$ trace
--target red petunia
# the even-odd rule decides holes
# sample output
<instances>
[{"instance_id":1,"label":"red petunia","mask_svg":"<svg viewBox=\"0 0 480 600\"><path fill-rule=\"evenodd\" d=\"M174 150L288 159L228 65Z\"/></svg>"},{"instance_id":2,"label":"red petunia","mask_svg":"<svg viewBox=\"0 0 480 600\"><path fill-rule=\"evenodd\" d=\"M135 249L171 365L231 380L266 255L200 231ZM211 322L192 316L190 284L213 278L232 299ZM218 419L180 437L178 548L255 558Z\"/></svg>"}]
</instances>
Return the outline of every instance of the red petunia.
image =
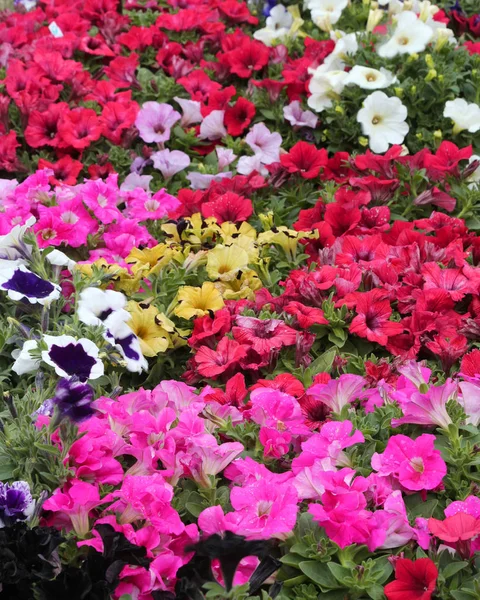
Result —
<instances>
[{"instance_id":1,"label":"red petunia","mask_svg":"<svg viewBox=\"0 0 480 600\"><path fill-rule=\"evenodd\" d=\"M226 126L228 134L232 136L240 136L250 124L256 112L254 104L241 96L232 107L227 107L225 112L224 121L224 125Z\"/></svg>"},{"instance_id":2,"label":"red petunia","mask_svg":"<svg viewBox=\"0 0 480 600\"><path fill-rule=\"evenodd\" d=\"M284 307L284 311L288 314L295 316L298 323L301 328L306 329L316 324L321 325L327 325L328 321L325 319L323 311L320 309L307 306L299 302L293 301L290 302Z\"/></svg>"},{"instance_id":3,"label":"red petunia","mask_svg":"<svg viewBox=\"0 0 480 600\"><path fill-rule=\"evenodd\" d=\"M47 168L53 170L54 174L48 178L51 185L75 185L79 174L83 168L83 164L79 161L74 159L67 155L66 155L54 163L48 161L44 159L40 159L38 163L38 169L43 169Z\"/></svg>"},{"instance_id":4,"label":"red petunia","mask_svg":"<svg viewBox=\"0 0 480 600\"><path fill-rule=\"evenodd\" d=\"M246 3L235 0L225 0L217 5L223 16L224 16L230 21L234 23L248 23L254 25L258 25L258 18L252 15L251 14Z\"/></svg>"},{"instance_id":5,"label":"red petunia","mask_svg":"<svg viewBox=\"0 0 480 600\"><path fill-rule=\"evenodd\" d=\"M82 150L89 146L91 142L99 139L102 132L102 126L94 110L85 108L76 108L63 115L58 124L58 131L61 141L61 147L71 147L78 150Z\"/></svg>"},{"instance_id":6,"label":"red petunia","mask_svg":"<svg viewBox=\"0 0 480 600\"><path fill-rule=\"evenodd\" d=\"M438 576L438 569L431 559L427 558L421 558L415 561L407 559L399 558L396 563L395 575L396 579L385 586L384 593L388 600L430 600L435 589Z\"/></svg>"},{"instance_id":7,"label":"red petunia","mask_svg":"<svg viewBox=\"0 0 480 600\"><path fill-rule=\"evenodd\" d=\"M350 328L350 332L374 342L384 345L387 343L389 337L403 333L403 327L400 323L389 321L392 311L389 300L384 298L385 294L382 290L375 289L368 292L362 293L357 292L351 295L351 298L356 300L354 306L357 315L352 321Z\"/></svg>"},{"instance_id":8,"label":"red petunia","mask_svg":"<svg viewBox=\"0 0 480 600\"><path fill-rule=\"evenodd\" d=\"M261 356L268 356L272 350L279 349L285 346L291 346L296 343L297 331L286 325L282 320L272 319L263 320L252 317L237 316L236 321L237 326L232 327L232 332L235 339L241 343L249 345Z\"/></svg>"},{"instance_id":9,"label":"red petunia","mask_svg":"<svg viewBox=\"0 0 480 600\"><path fill-rule=\"evenodd\" d=\"M137 54L133 53L129 57L119 56L110 62L109 66L104 68L105 73L112 83L118 88L126 88L135 87L139 90L140 86L135 75L136 70L139 64L139 58Z\"/></svg>"},{"instance_id":10,"label":"red petunia","mask_svg":"<svg viewBox=\"0 0 480 600\"><path fill-rule=\"evenodd\" d=\"M121 145L126 131L134 125L139 108L136 102L130 101L128 102L108 102L104 105L100 119L103 135L115 145Z\"/></svg>"},{"instance_id":11,"label":"red petunia","mask_svg":"<svg viewBox=\"0 0 480 600\"><path fill-rule=\"evenodd\" d=\"M472 155L472 145L461 149L453 143L448 141L443 141L437 151L435 155L431 154L425 157L425 164L429 178L441 178L446 174L459 175L458 165L461 160L468 160Z\"/></svg>"},{"instance_id":12,"label":"red petunia","mask_svg":"<svg viewBox=\"0 0 480 600\"><path fill-rule=\"evenodd\" d=\"M213 91L221 89L222 86L218 83L211 80L205 72L201 70L197 70L190 73L187 77L183 77L177 80L177 83L182 86L190 95L192 100L205 102Z\"/></svg>"},{"instance_id":13,"label":"red petunia","mask_svg":"<svg viewBox=\"0 0 480 600\"><path fill-rule=\"evenodd\" d=\"M232 370L247 353L247 346L241 345L236 341L225 337L220 340L216 350L203 346L198 351L193 359L199 374L208 378L215 378Z\"/></svg>"},{"instance_id":14,"label":"red petunia","mask_svg":"<svg viewBox=\"0 0 480 600\"><path fill-rule=\"evenodd\" d=\"M213 316L207 315L195 319L194 324L193 331L187 343L193 348L198 348L204 345L214 346L218 338L222 338L225 334L229 332L231 327L231 316L229 310L224 308L215 312Z\"/></svg>"},{"instance_id":15,"label":"red petunia","mask_svg":"<svg viewBox=\"0 0 480 600\"><path fill-rule=\"evenodd\" d=\"M297 398L301 398L305 394L305 389L303 385L296 377L289 373L283 373L278 375L273 379L259 379L255 384L251 386L250 391L259 388L265 388L274 389Z\"/></svg>"},{"instance_id":16,"label":"red petunia","mask_svg":"<svg viewBox=\"0 0 480 600\"><path fill-rule=\"evenodd\" d=\"M465 376L474 377L480 373L480 349L474 349L463 357L461 364L460 372Z\"/></svg>"},{"instance_id":17,"label":"red petunia","mask_svg":"<svg viewBox=\"0 0 480 600\"><path fill-rule=\"evenodd\" d=\"M221 388L210 388L210 391L203 396L204 400L207 402L217 402L222 405L227 405L234 406L242 410L249 407L249 403L245 405L244 401L248 392L245 383L244 374L238 373L227 381L224 392Z\"/></svg>"},{"instance_id":18,"label":"red petunia","mask_svg":"<svg viewBox=\"0 0 480 600\"><path fill-rule=\"evenodd\" d=\"M203 203L201 207L201 212L204 217L213 217L217 219L218 223L229 222L236 222L245 221L253 214L253 206L251 200L243 197L233 192L228 191L224 194L219 195L214 197L212 201Z\"/></svg>"},{"instance_id":19,"label":"red petunia","mask_svg":"<svg viewBox=\"0 0 480 600\"><path fill-rule=\"evenodd\" d=\"M58 132L58 128L61 117L68 111L68 105L63 102L56 104L51 104L49 108L45 112L35 111L31 112L28 120L28 124L25 130L25 138L27 143L34 148L45 146L57 147L60 142L60 137Z\"/></svg>"},{"instance_id":20,"label":"red petunia","mask_svg":"<svg viewBox=\"0 0 480 600\"><path fill-rule=\"evenodd\" d=\"M466 512L460 511L446 518L442 521L431 517L428 521L428 528L433 535L439 539L455 548L462 559L468 560L475 551L475 548L472 549L472 541L480 535L480 519Z\"/></svg>"},{"instance_id":21,"label":"red petunia","mask_svg":"<svg viewBox=\"0 0 480 600\"><path fill-rule=\"evenodd\" d=\"M263 43L249 38L245 36L239 47L231 51L219 55L219 59L221 63L229 67L231 73L235 74L239 77L247 79L251 77L254 72L262 70L267 65L269 57L269 49Z\"/></svg>"},{"instance_id":22,"label":"red petunia","mask_svg":"<svg viewBox=\"0 0 480 600\"><path fill-rule=\"evenodd\" d=\"M308 179L312 179L318 176L321 168L327 164L328 160L328 156L325 149L318 150L315 146L304 141L300 141L293 146L287 154L283 154L280 158L282 165L291 173L300 173L301 177Z\"/></svg>"}]
</instances>

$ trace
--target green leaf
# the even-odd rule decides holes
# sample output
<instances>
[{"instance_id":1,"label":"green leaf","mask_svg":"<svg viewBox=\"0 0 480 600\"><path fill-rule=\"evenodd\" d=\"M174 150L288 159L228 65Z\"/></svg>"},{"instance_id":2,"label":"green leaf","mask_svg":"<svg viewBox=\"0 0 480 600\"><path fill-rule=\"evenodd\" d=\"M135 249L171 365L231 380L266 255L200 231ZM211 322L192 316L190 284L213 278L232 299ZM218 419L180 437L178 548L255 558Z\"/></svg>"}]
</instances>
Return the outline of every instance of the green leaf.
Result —
<instances>
[{"instance_id":1,"label":"green leaf","mask_svg":"<svg viewBox=\"0 0 480 600\"><path fill-rule=\"evenodd\" d=\"M325 564L314 561L306 561L300 563L299 566L300 570L315 583L318 584L322 591L338 588L339 586L337 582Z\"/></svg>"},{"instance_id":2,"label":"green leaf","mask_svg":"<svg viewBox=\"0 0 480 600\"><path fill-rule=\"evenodd\" d=\"M330 372L336 355L337 353L336 349L329 349L318 357L309 365L309 369L313 375L323 372Z\"/></svg>"},{"instance_id":3,"label":"green leaf","mask_svg":"<svg viewBox=\"0 0 480 600\"><path fill-rule=\"evenodd\" d=\"M383 600L384 598L384 590L382 586L378 584L373 584L368 588L367 592L368 596L374 600Z\"/></svg>"},{"instance_id":4,"label":"green leaf","mask_svg":"<svg viewBox=\"0 0 480 600\"><path fill-rule=\"evenodd\" d=\"M203 505L191 502L187 502L185 506L185 507L194 517L198 517L200 514L205 508Z\"/></svg>"},{"instance_id":5,"label":"green leaf","mask_svg":"<svg viewBox=\"0 0 480 600\"><path fill-rule=\"evenodd\" d=\"M442 571L442 575L447 579L451 577L469 565L470 564L466 561L461 561L463 562L454 562L447 565Z\"/></svg>"},{"instance_id":6,"label":"green leaf","mask_svg":"<svg viewBox=\"0 0 480 600\"><path fill-rule=\"evenodd\" d=\"M0 463L0 481L4 481L12 478L13 476L13 471L15 467L12 463L1 460Z\"/></svg>"},{"instance_id":7,"label":"green leaf","mask_svg":"<svg viewBox=\"0 0 480 600\"><path fill-rule=\"evenodd\" d=\"M342 566L337 563L330 562L327 565L331 572L335 576L336 580L343 584L346 578L351 577L351 569Z\"/></svg>"},{"instance_id":8,"label":"green leaf","mask_svg":"<svg viewBox=\"0 0 480 600\"><path fill-rule=\"evenodd\" d=\"M303 560L304 562L304 557L297 554L291 552L280 559L280 561L284 564L288 566L295 567L299 567L299 565Z\"/></svg>"},{"instance_id":9,"label":"green leaf","mask_svg":"<svg viewBox=\"0 0 480 600\"><path fill-rule=\"evenodd\" d=\"M38 449L53 455L56 456L60 456L60 452L56 446L45 444L43 444L39 442L35 442L33 445Z\"/></svg>"}]
</instances>

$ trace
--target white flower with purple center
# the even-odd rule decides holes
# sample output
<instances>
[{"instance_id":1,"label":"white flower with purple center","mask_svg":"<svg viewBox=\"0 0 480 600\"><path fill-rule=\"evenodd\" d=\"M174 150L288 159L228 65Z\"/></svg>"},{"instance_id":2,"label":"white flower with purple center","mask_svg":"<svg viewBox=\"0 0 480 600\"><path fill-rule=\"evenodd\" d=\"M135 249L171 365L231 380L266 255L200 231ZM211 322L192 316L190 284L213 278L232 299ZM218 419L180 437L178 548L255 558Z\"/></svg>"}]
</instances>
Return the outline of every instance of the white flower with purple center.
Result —
<instances>
[{"instance_id":1,"label":"white flower with purple center","mask_svg":"<svg viewBox=\"0 0 480 600\"><path fill-rule=\"evenodd\" d=\"M28 483L24 481L16 481L11 484L0 482L0 528L11 526L18 521L26 521L32 514L35 507L35 502L32 497Z\"/></svg>"},{"instance_id":2,"label":"white flower with purple center","mask_svg":"<svg viewBox=\"0 0 480 600\"><path fill-rule=\"evenodd\" d=\"M6 261L0 268L0 288L7 291L9 298L16 301L26 300L32 304L38 303L43 305L59 298L61 291L60 286L43 279L30 271L22 264L17 261Z\"/></svg>"},{"instance_id":3,"label":"white flower with purple center","mask_svg":"<svg viewBox=\"0 0 480 600\"><path fill-rule=\"evenodd\" d=\"M70 377L77 376L81 382L90 379L96 379L100 377L104 374L104 366L102 361L98 357L99 353L99 349L92 341L85 338L77 339L71 336L65 335L56 336L46 335L43 338L49 348L41 352L41 357L44 362L54 368L56 373L61 377Z\"/></svg>"},{"instance_id":4,"label":"white flower with purple center","mask_svg":"<svg viewBox=\"0 0 480 600\"><path fill-rule=\"evenodd\" d=\"M148 363L141 351L139 339L125 322L122 318L122 314L114 313L106 325L104 336L105 340L117 349L122 355L126 363L127 371L139 373L148 370Z\"/></svg>"}]
</instances>

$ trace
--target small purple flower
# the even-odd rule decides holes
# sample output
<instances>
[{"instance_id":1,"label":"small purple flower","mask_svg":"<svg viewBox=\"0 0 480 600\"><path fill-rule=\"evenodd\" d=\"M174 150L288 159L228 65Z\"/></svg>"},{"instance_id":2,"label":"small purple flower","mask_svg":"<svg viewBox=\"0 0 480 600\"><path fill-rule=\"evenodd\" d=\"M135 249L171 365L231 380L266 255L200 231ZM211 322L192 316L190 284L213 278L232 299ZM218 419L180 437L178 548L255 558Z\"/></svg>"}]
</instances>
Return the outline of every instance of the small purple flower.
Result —
<instances>
[{"instance_id":1,"label":"small purple flower","mask_svg":"<svg viewBox=\"0 0 480 600\"><path fill-rule=\"evenodd\" d=\"M179 112L175 111L171 105L151 101L143 104L143 105L137 116L135 124L139 132L140 137L147 143L161 143L169 140L171 132L171 128L176 122L180 120L181 116Z\"/></svg>"},{"instance_id":2,"label":"small purple flower","mask_svg":"<svg viewBox=\"0 0 480 600\"><path fill-rule=\"evenodd\" d=\"M94 414L94 410L91 405L94 398L94 392L92 387L86 383L82 383L78 378L74 377L70 379L61 379L58 384L52 402L58 408L59 418L67 418L76 423L81 422L89 418Z\"/></svg>"},{"instance_id":3,"label":"small purple flower","mask_svg":"<svg viewBox=\"0 0 480 600\"><path fill-rule=\"evenodd\" d=\"M24 481L17 481L10 484L5 484L0 482L0 528L13 525L17 521L25 521L34 511L35 503L32 497L28 483Z\"/></svg>"}]
</instances>

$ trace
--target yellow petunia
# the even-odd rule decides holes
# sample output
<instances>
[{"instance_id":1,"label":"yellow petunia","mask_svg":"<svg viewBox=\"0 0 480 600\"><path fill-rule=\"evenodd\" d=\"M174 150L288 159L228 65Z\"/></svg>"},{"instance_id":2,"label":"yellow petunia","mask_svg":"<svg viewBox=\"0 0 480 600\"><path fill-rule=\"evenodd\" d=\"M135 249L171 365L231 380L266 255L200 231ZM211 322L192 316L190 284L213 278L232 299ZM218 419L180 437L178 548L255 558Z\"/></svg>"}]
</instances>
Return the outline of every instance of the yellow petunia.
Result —
<instances>
[{"instance_id":1,"label":"yellow petunia","mask_svg":"<svg viewBox=\"0 0 480 600\"><path fill-rule=\"evenodd\" d=\"M180 304L174 310L175 315L187 319L204 316L210 311L217 311L224 307L224 302L220 293L212 282L206 282L200 287L185 286L179 289L177 298Z\"/></svg>"},{"instance_id":2,"label":"yellow petunia","mask_svg":"<svg viewBox=\"0 0 480 600\"><path fill-rule=\"evenodd\" d=\"M209 277L214 280L230 281L236 278L241 271L245 270L249 263L249 257L246 251L239 245L233 244L229 246L218 245L208 252L206 269Z\"/></svg>"},{"instance_id":3,"label":"yellow petunia","mask_svg":"<svg viewBox=\"0 0 480 600\"><path fill-rule=\"evenodd\" d=\"M171 344L171 339L168 331L173 331L174 325L168 318L151 305L129 301L126 308L130 312L131 318L127 323L132 330L139 339L141 349L144 356L151 357L166 351Z\"/></svg>"},{"instance_id":4,"label":"yellow petunia","mask_svg":"<svg viewBox=\"0 0 480 600\"><path fill-rule=\"evenodd\" d=\"M127 264L131 265L131 270L135 275L140 269L145 277L157 272L162 268L169 263L173 256L173 250L166 244L159 244L152 248L145 248L143 249L133 248L129 255L125 260Z\"/></svg>"},{"instance_id":5,"label":"yellow petunia","mask_svg":"<svg viewBox=\"0 0 480 600\"><path fill-rule=\"evenodd\" d=\"M222 296L225 300L237 300L242 299L255 300L255 291L264 287L256 272L250 269L246 269L239 277L227 282L220 281L215 283L216 288L221 292Z\"/></svg>"}]
</instances>

